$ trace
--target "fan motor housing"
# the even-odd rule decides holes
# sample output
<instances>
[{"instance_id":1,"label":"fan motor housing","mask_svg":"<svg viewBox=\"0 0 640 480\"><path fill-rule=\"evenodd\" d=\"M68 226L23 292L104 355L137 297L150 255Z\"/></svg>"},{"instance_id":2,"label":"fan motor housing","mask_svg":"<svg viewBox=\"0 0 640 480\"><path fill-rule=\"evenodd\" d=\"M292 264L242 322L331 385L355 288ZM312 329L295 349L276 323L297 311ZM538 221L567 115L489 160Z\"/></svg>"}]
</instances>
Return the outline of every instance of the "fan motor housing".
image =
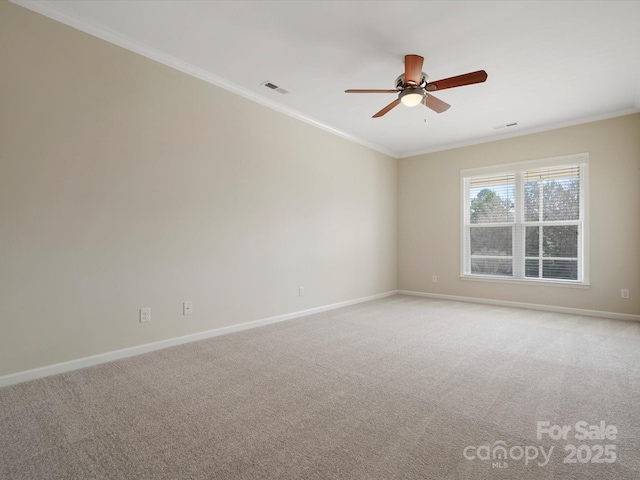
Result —
<instances>
[{"instance_id":1,"label":"fan motor housing","mask_svg":"<svg viewBox=\"0 0 640 480\"><path fill-rule=\"evenodd\" d=\"M425 72L421 72L421 76L420 81L418 85L408 84L405 83L405 75L404 73L397 77L395 84L395 88L402 89L408 86L414 86L418 87L425 88L428 82L429 77Z\"/></svg>"}]
</instances>

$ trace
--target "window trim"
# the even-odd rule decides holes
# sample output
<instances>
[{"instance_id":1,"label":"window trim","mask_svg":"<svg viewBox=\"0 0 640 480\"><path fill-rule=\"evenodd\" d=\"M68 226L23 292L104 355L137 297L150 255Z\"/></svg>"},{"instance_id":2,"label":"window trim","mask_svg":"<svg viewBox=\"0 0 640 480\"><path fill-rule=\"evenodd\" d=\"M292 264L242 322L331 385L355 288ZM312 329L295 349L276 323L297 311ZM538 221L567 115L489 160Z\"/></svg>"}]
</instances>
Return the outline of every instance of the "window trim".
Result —
<instances>
[{"instance_id":1,"label":"window trim","mask_svg":"<svg viewBox=\"0 0 640 480\"><path fill-rule=\"evenodd\" d=\"M589 153L584 153L517 162L460 170L460 190L461 206L459 239L460 243L460 278L464 280L498 282L516 284L563 286L581 288L589 288L590 284L589 273L589 176ZM578 256L579 280L551 279L506 276L496 275L485 275L466 273L469 269L465 262L470 261L470 257L465 254L466 238L466 227L470 210L470 199L467 194L467 179L478 176L515 173L517 183L526 170L564 165L579 165L581 174L579 195L581 199L579 207L579 211L582 224L582 240L578 246ZM522 219L518 217L524 207L524 189L516 188L516 226L518 221L522 224ZM577 221L568 221L561 224L573 223ZM524 249L521 261L524 263ZM517 266L514 261L514 274Z\"/></svg>"}]
</instances>

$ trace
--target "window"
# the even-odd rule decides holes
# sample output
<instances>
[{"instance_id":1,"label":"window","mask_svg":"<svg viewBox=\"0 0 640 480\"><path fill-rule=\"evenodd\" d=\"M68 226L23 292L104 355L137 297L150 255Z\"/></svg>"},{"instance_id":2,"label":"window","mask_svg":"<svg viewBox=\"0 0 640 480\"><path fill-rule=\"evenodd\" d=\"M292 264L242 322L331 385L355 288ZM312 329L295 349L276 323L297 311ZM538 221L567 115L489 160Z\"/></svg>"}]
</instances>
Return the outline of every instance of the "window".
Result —
<instances>
[{"instance_id":1,"label":"window","mask_svg":"<svg viewBox=\"0 0 640 480\"><path fill-rule=\"evenodd\" d=\"M550 282L570 284L588 284L587 253L587 176L588 158L587 153L565 157L461 171L463 197L461 274L463 278L503 279L530 282Z\"/></svg>"}]
</instances>

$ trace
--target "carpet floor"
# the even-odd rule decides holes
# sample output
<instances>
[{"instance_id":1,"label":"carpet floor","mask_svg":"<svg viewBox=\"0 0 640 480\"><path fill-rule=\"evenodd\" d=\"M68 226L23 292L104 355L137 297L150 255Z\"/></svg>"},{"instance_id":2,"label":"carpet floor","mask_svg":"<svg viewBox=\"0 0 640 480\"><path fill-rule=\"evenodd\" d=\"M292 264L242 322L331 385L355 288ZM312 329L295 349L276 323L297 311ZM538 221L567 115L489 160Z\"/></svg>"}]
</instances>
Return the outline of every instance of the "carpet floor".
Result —
<instances>
[{"instance_id":1,"label":"carpet floor","mask_svg":"<svg viewBox=\"0 0 640 480\"><path fill-rule=\"evenodd\" d=\"M196 342L0 389L0 479L443 479L640 479L640 323L398 295L289 321Z\"/></svg>"}]
</instances>

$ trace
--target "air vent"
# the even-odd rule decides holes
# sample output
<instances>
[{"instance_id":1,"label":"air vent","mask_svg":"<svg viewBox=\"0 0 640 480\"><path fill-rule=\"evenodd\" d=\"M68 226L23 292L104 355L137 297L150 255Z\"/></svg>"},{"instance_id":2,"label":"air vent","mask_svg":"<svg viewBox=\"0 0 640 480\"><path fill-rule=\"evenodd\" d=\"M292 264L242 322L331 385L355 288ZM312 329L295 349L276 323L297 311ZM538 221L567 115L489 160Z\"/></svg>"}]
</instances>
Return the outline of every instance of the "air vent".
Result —
<instances>
[{"instance_id":1,"label":"air vent","mask_svg":"<svg viewBox=\"0 0 640 480\"><path fill-rule=\"evenodd\" d=\"M505 124L494 126L493 129L500 129L509 127L513 127L519 125L519 122L513 122Z\"/></svg>"},{"instance_id":2,"label":"air vent","mask_svg":"<svg viewBox=\"0 0 640 480\"><path fill-rule=\"evenodd\" d=\"M279 92L277 93L285 94L289 93L288 91L268 81L264 82L261 84L273 90Z\"/></svg>"}]
</instances>

